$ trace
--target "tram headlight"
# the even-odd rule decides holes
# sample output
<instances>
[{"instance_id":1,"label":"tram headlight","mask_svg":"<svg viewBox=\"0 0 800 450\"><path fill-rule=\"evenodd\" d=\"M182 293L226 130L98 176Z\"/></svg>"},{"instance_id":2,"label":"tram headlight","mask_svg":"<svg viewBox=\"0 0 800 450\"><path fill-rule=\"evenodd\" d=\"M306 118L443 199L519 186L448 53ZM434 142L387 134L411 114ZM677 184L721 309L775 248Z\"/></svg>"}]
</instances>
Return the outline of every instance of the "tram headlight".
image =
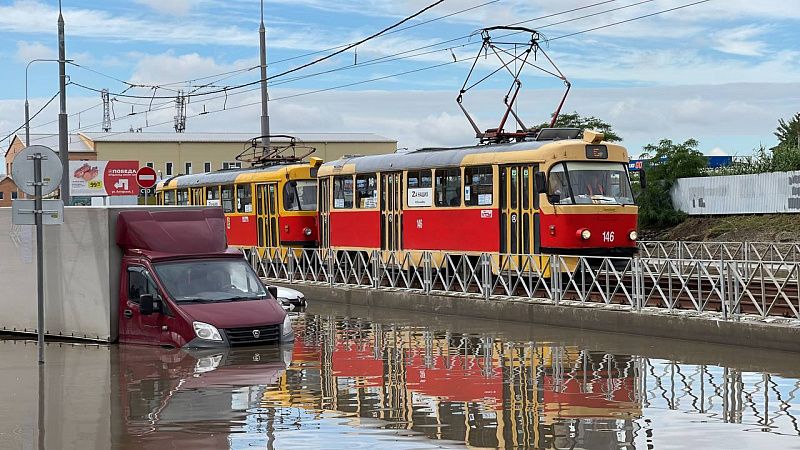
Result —
<instances>
[{"instance_id":1,"label":"tram headlight","mask_svg":"<svg viewBox=\"0 0 800 450\"><path fill-rule=\"evenodd\" d=\"M312 234L312 230L309 228L307 227L303 229L303 232L305 236L311 236Z\"/></svg>"},{"instance_id":2,"label":"tram headlight","mask_svg":"<svg viewBox=\"0 0 800 450\"><path fill-rule=\"evenodd\" d=\"M629 239L632 241L636 241L638 238L638 233L634 230L633 230L629 232Z\"/></svg>"},{"instance_id":3,"label":"tram headlight","mask_svg":"<svg viewBox=\"0 0 800 450\"><path fill-rule=\"evenodd\" d=\"M589 240L591 237L591 233L587 228L586 230L585 228L578 231L578 236L583 240Z\"/></svg>"}]
</instances>

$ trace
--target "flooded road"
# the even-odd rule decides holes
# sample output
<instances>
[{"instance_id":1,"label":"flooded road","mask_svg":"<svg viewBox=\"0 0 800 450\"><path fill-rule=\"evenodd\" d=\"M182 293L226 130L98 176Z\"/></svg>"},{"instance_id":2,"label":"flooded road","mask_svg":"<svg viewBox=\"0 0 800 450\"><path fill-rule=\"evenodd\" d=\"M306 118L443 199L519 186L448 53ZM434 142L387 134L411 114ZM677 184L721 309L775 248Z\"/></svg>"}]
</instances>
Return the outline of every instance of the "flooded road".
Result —
<instances>
[{"instance_id":1,"label":"flooded road","mask_svg":"<svg viewBox=\"0 0 800 450\"><path fill-rule=\"evenodd\" d=\"M800 355L637 337L427 315L421 318L405 312L316 304L294 317L296 343L278 348L256 348L199 352L135 346L107 346L51 343L46 346L47 362L40 381L35 342L24 340L0 340L0 448L98 448L232 448L447 448L646 449L693 448L800 448Z\"/></svg>"}]
</instances>

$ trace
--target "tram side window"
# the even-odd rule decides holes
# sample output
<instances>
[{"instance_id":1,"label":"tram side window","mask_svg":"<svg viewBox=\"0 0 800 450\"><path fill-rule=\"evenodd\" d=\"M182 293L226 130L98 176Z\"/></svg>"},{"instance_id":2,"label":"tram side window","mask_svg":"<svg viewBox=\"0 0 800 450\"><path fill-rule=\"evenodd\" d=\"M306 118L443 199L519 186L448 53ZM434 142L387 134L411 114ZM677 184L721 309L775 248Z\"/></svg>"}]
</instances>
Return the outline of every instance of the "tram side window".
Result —
<instances>
[{"instance_id":1,"label":"tram side window","mask_svg":"<svg viewBox=\"0 0 800 450\"><path fill-rule=\"evenodd\" d=\"M493 170L490 165L485 167L466 167L465 172L464 203L468 206L489 206L493 204Z\"/></svg>"},{"instance_id":2,"label":"tram side window","mask_svg":"<svg viewBox=\"0 0 800 450\"><path fill-rule=\"evenodd\" d=\"M166 205L176 205L176 191L174 190L165 190L163 193L164 201L163 199L163 204Z\"/></svg>"},{"instance_id":3,"label":"tram side window","mask_svg":"<svg viewBox=\"0 0 800 450\"><path fill-rule=\"evenodd\" d=\"M220 191L219 187L215 186L211 186L206 189L206 205L211 206L221 206L220 195Z\"/></svg>"},{"instance_id":4,"label":"tram side window","mask_svg":"<svg viewBox=\"0 0 800 450\"><path fill-rule=\"evenodd\" d=\"M338 176L334 178L334 209L348 209L353 207L354 185L352 176Z\"/></svg>"},{"instance_id":5,"label":"tram side window","mask_svg":"<svg viewBox=\"0 0 800 450\"><path fill-rule=\"evenodd\" d=\"M375 208L377 205L377 178L375 174L371 174L367 175L361 175L356 177L356 207L361 209L368 208Z\"/></svg>"},{"instance_id":6,"label":"tram side window","mask_svg":"<svg viewBox=\"0 0 800 450\"><path fill-rule=\"evenodd\" d=\"M234 188L230 185L226 186L222 186L221 191L222 204L224 213L234 213Z\"/></svg>"},{"instance_id":7,"label":"tram side window","mask_svg":"<svg viewBox=\"0 0 800 450\"><path fill-rule=\"evenodd\" d=\"M177 191L177 204L180 205L189 205L189 194L188 189L181 189Z\"/></svg>"},{"instance_id":8,"label":"tram side window","mask_svg":"<svg viewBox=\"0 0 800 450\"><path fill-rule=\"evenodd\" d=\"M251 186L248 184L245 184L236 186L237 210L238 213L252 213L252 205Z\"/></svg>"},{"instance_id":9,"label":"tram side window","mask_svg":"<svg viewBox=\"0 0 800 450\"><path fill-rule=\"evenodd\" d=\"M432 206L432 199L433 195L432 188L432 177L431 170L422 170L418 171L407 171L407 202L409 207L425 207Z\"/></svg>"},{"instance_id":10,"label":"tram side window","mask_svg":"<svg viewBox=\"0 0 800 450\"><path fill-rule=\"evenodd\" d=\"M437 169L435 177L435 203L437 207L456 207L461 206L461 176L460 169Z\"/></svg>"}]
</instances>

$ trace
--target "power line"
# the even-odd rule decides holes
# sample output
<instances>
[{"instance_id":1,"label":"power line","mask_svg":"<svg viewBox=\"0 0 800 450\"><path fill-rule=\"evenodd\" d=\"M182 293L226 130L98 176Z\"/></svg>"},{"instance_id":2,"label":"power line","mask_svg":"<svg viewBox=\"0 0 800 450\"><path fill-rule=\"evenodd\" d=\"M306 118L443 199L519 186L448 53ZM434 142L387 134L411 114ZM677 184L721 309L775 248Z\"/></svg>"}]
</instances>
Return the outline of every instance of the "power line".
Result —
<instances>
[{"instance_id":1,"label":"power line","mask_svg":"<svg viewBox=\"0 0 800 450\"><path fill-rule=\"evenodd\" d=\"M35 118L48 106L55 100L55 98L59 96L61 91L59 90L46 102L44 106L43 106L25 122L19 127L15 130L10 133L2 139L0 141L4 141L12 136L29 124L31 120Z\"/></svg>"},{"instance_id":2,"label":"power line","mask_svg":"<svg viewBox=\"0 0 800 450\"><path fill-rule=\"evenodd\" d=\"M456 59L456 60L445 63L434 65L376 78L354 82L327 88L293 94L281 97L273 98L272 101L282 100L350 87L391 78L410 74L422 71L446 66L465 61ZM712 0L703 0L635 17L576 32L563 35L549 39L552 41L622 24L693 6L711 1ZM219 110L205 111L196 115L188 116L191 118L213 113L223 112L229 110L260 104L260 101L248 104L225 107ZM312 76L316 76L316 74L311 74L301 77L284 81L283 83L289 82ZM616 10L623 8L653 1L654 0L645 0L635 4L613 9ZM115 120L121 120L140 113L133 113ZM245 93L250 91L242 91L229 94L231 96ZM74 130L72 132L98 125L96 124ZM161 125L161 124L146 125L145 128ZM156 111L167 108L152 109L151 111ZM210 100L221 98L221 96L209 99ZM576 18L573 20L578 20L581 18ZM173 121L163 122L170 123Z\"/></svg>"}]
</instances>

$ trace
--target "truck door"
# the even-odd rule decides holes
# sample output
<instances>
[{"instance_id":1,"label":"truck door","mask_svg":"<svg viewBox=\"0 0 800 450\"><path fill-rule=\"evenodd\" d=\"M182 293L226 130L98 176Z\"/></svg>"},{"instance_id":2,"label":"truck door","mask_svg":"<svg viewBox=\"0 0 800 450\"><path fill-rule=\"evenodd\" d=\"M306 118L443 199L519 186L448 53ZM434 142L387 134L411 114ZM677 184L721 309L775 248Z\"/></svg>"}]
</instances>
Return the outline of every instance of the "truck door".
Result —
<instances>
[{"instance_id":1,"label":"truck door","mask_svg":"<svg viewBox=\"0 0 800 450\"><path fill-rule=\"evenodd\" d=\"M119 332L121 341L130 343L155 344L170 344L164 341L168 338L167 332L170 328L171 323L165 298L160 292L152 277L144 266L137 265L128 265L121 277L120 308L120 317ZM146 316L140 313L139 302L141 295L150 294L156 298L160 298L162 303L162 312Z\"/></svg>"},{"instance_id":2,"label":"truck door","mask_svg":"<svg viewBox=\"0 0 800 450\"><path fill-rule=\"evenodd\" d=\"M393 172L391 173L382 173L380 190L381 196L381 250L402 250L402 191L401 172Z\"/></svg>"}]
</instances>

